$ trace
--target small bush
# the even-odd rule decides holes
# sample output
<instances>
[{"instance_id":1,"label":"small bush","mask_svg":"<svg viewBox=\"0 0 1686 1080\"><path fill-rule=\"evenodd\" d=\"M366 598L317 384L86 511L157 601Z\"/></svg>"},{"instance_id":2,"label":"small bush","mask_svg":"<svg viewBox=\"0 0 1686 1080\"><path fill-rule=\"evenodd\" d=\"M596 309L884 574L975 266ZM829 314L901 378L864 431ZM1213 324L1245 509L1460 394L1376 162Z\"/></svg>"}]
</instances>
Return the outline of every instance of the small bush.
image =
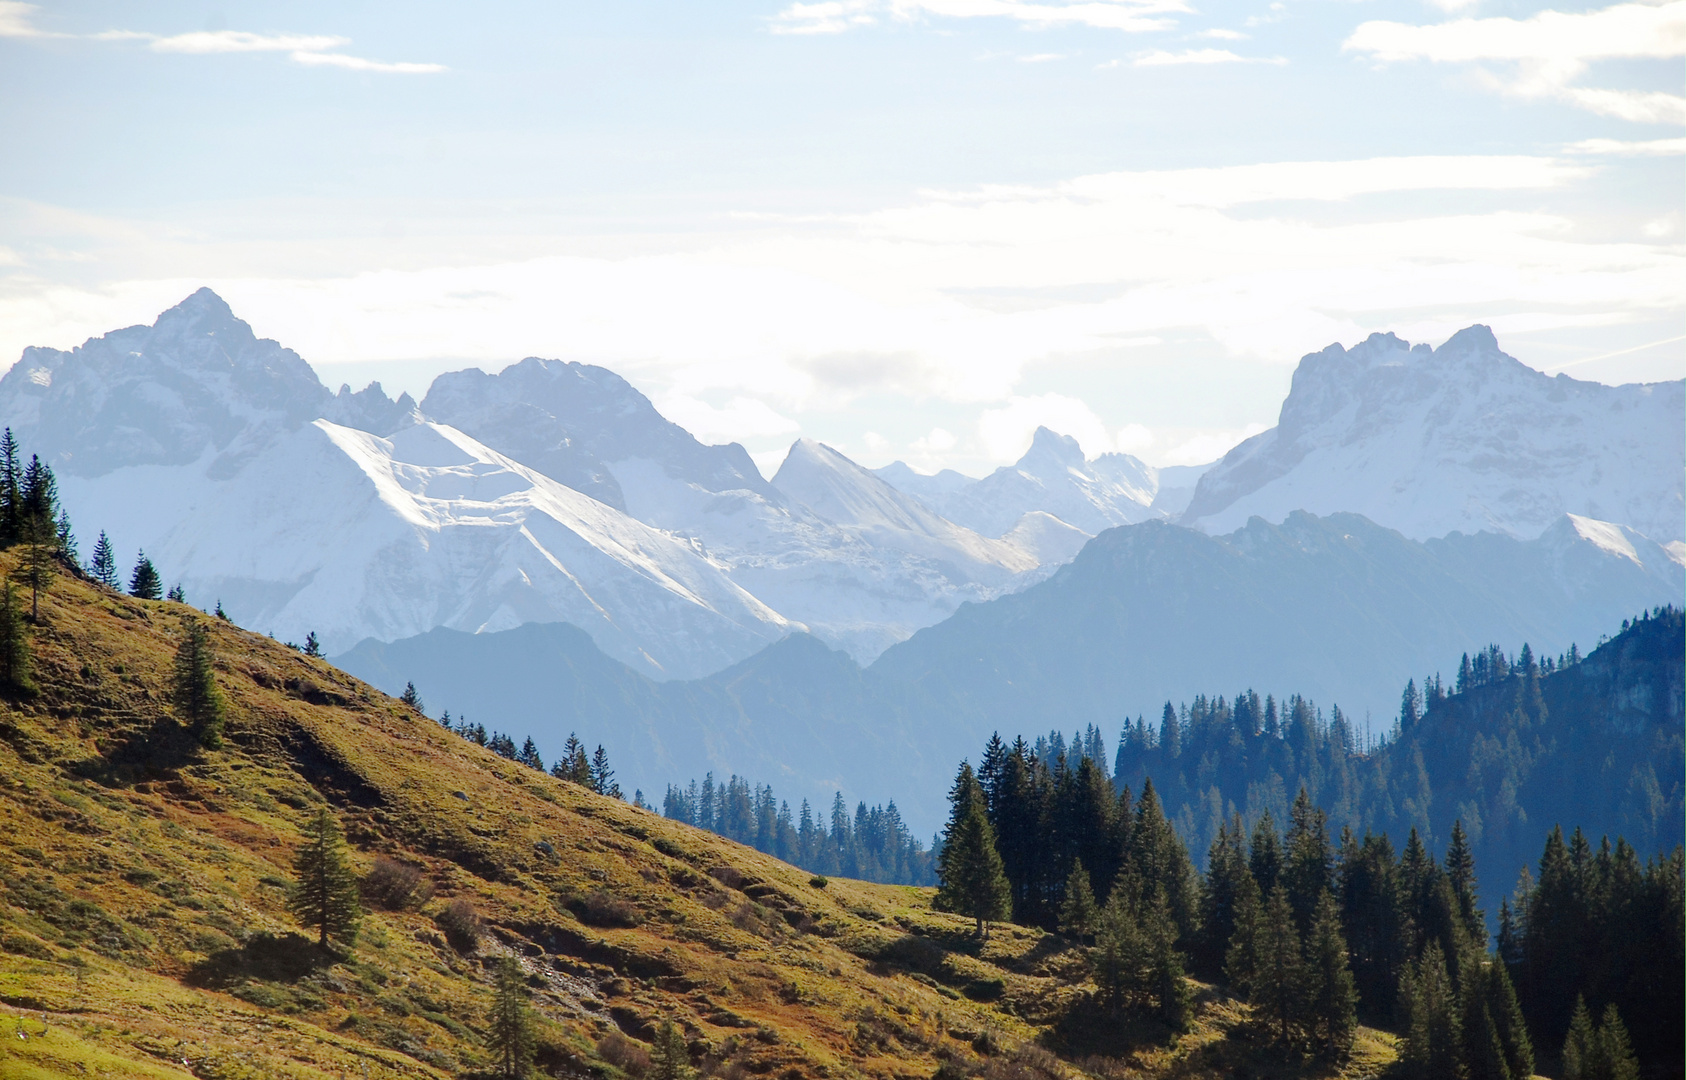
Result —
<instances>
[{"instance_id":1,"label":"small bush","mask_svg":"<svg viewBox=\"0 0 1686 1080\"><path fill-rule=\"evenodd\" d=\"M592 926L630 928L643 924L643 916L639 909L628 901L615 896L605 889L597 888L570 906L582 921Z\"/></svg>"},{"instance_id":2,"label":"small bush","mask_svg":"<svg viewBox=\"0 0 1686 1080\"><path fill-rule=\"evenodd\" d=\"M450 902L434 919L436 925L444 935L453 948L462 953L471 953L477 948L481 930L481 921L475 907L467 900L459 898Z\"/></svg>"},{"instance_id":3,"label":"small bush","mask_svg":"<svg viewBox=\"0 0 1686 1080\"><path fill-rule=\"evenodd\" d=\"M708 869L708 874L726 887L734 889L741 889L744 879L742 873L734 868L723 866L718 866Z\"/></svg>"},{"instance_id":4,"label":"small bush","mask_svg":"<svg viewBox=\"0 0 1686 1080\"><path fill-rule=\"evenodd\" d=\"M425 903L432 896L432 886L418 867L381 856L361 881L361 893L369 902L389 910L402 910Z\"/></svg>"},{"instance_id":5,"label":"small bush","mask_svg":"<svg viewBox=\"0 0 1686 1080\"><path fill-rule=\"evenodd\" d=\"M609 1032L596 1045L597 1054L605 1061L633 1077L643 1077L648 1071L651 1064L650 1055L644 1047L619 1032Z\"/></svg>"},{"instance_id":6,"label":"small bush","mask_svg":"<svg viewBox=\"0 0 1686 1080\"><path fill-rule=\"evenodd\" d=\"M818 889L824 889L828 887L829 883L828 878L822 875L816 875L810 879L809 883L811 887Z\"/></svg>"}]
</instances>

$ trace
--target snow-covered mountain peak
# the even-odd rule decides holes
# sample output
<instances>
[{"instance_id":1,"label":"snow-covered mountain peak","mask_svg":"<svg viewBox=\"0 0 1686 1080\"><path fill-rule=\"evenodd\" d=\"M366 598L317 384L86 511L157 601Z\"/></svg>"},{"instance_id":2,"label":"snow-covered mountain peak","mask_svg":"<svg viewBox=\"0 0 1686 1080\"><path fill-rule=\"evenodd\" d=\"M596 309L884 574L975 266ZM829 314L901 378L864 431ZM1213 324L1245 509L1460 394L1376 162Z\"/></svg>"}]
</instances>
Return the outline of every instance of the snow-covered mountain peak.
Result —
<instances>
[{"instance_id":1,"label":"snow-covered mountain peak","mask_svg":"<svg viewBox=\"0 0 1686 1080\"><path fill-rule=\"evenodd\" d=\"M668 477L714 492L750 490L772 498L773 493L741 445L708 446L661 415L647 397L612 371L594 365L529 357L492 375L474 368L437 377L421 405L422 413L463 430L481 441L610 506L627 510L627 500L612 464L635 459L654 461Z\"/></svg>"},{"instance_id":2,"label":"snow-covered mountain peak","mask_svg":"<svg viewBox=\"0 0 1686 1080\"><path fill-rule=\"evenodd\" d=\"M1614 387L1544 374L1503 353L1489 327L1477 325L1462 330L1437 349L1408 343L1391 334L1377 334L1350 350L1335 345L1301 359L1276 427L1242 443L1202 476L1182 520L1216 533L1240 527L1254 514L1276 522L1297 508L1320 514L1351 510L1417 539L1495 529L1523 539L1537 536L1566 513L1628 525L1658 539L1679 539L1683 530L1683 428L1686 424L1686 395L1681 382Z\"/></svg>"},{"instance_id":3,"label":"snow-covered mountain peak","mask_svg":"<svg viewBox=\"0 0 1686 1080\"><path fill-rule=\"evenodd\" d=\"M897 490L882 479L834 449L809 437L795 441L771 482L777 490L830 523L853 526L883 526L926 533L942 532L953 527L911 496Z\"/></svg>"},{"instance_id":4,"label":"snow-covered mountain peak","mask_svg":"<svg viewBox=\"0 0 1686 1080\"><path fill-rule=\"evenodd\" d=\"M299 355L272 340L258 338L218 295L204 287L160 315L151 326L137 325L93 338L71 351L31 347L0 381L0 410L23 441L64 475L97 476L129 464L190 464L209 450L231 456L216 467L226 475L279 434L324 416L379 429L413 410L414 402L392 402L374 386L358 394L331 395Z\"/></svg>"},{"instance_id":5,"label":"snow-covered mountain peak","mask_svg":"<svg viewBox=\"0 0 1686 1080\"><path fill-rule=\"evenodd\" d=\"M1044 426L1039 426L1034 433L1031 445L1014 467L1033 476L1043 476L1054 474L1061 470L1072 471L1082 475L1087 474L1088 461L1080 445L1075 438L1057 433Z\"/></svg>"}]
</instances>

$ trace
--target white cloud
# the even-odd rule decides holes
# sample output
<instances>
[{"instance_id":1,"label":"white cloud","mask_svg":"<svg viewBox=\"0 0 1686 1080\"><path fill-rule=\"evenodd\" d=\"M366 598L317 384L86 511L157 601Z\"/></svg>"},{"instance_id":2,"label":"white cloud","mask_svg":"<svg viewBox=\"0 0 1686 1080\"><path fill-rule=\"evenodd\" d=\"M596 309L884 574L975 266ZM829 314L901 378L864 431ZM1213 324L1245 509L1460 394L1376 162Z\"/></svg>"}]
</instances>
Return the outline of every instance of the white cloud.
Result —
<instances>
[{"instance_id":1,"label":"white cloud","mask_svg":"<svg viewBox=\"0 0 1686 1080\"><path fill-rule=\"evenodd\" d=\"M1679 138L1639 141L1626 141L1604 138L1593 138L1571 144L1564 148L1571 152L1619 156L1686 156L1686 138Z\"/></svg>"},{"instance_id":2,"label":"white cloud","mask_svg":"<svg viewBox=\"0 0 1686 1080\"><path fill-rule=\"evenodd\" d=\"M1139 456L1147 452L1154 445L1155 437L1151 430L1144 425L1132 423L1117 430L1113 439L1113 448L1119 452Z\"/></svg>"},{"instance_id":3,"label":"white cloud","mask_svg":"<svg viewBox=\"0 0 1686 1080\"><path fill-rule=\"evenodd\" d=\"M789 434L799 431L800 427L795 421L778 413L761 400L744 396L734 397L724 408L717 408L700 399L684 394L671 394L660 399L658 410L663 416L685 428L706 444Z\"/></svg>"},{"instance_id":4,"label":"white cloud","mask_svg":"<svg viewBox=\"0 0 1686 1080\"><path fill-rule=\"evenodd\" d=\"M255 52L289 52L301 50L315 51L339 47L349 43L349 39L341 37L285 34L266 35L239 31L222 30L194 32L164 37L152 37L150 47L155 52L194 54L198 55Z\"/></svg>"},{"instance_id":5,"label":"white cloud","mask_svg":"<svg viewBox=\"0 0 1686 1080\"><path fill-rule=\"evenodd\" d=\"M1160 455L1158 464L1162 466L1205 464L1216 460L1247 439L1268 429L1269 425L1256 423L1233 429L1219 429L1202 432L1188 438Z\"/></svg>"},{"instance_id":6,"label":"white cloud","mask_svg":"<svg viewBox=\"0 0 1686 1080\"><path fill-rule=\"evenodd\" d=\"M435 73L447 70L442 64L405 62L389 63L331 51L349 44L349 39L332 35L264 34L234 30L198 31L172 35L161 35L149 32L115 29L84 36L87 40L108 41L145 41L151 51L172 54L201 55L286 52L292 61L307 66L331 66L349 70L377 73L416 74ZM14 0L0 0L0 38L72 38L80 35L41 32L31 21L36 6Z\"/></svg>"},{"instance_id":7,"label":"white cloud","mask_svg":"<svg viewBox=\"0 0 1686 1080\"><path fill-rule=\"evenodd\" d=\"M1224 28L1213 28L1201 31L1194 35L1196 37L1223 40L1247 40L1251 35L1236 30Z\"/></svg>"},{"instance_id":8,"label":"white cloud","mask_svg":"<svg viewBox=\"0 0 1686 1080\"><path fill-rule=\"evenodd\" d=\"M429 63L399 62L380 62L345 54L299 51L289 55L294 62L310 66L334 66L350 70L375 73L420 74L438 73L448 70L444 65Z\"/></svg>"},{"instance_id":9,"label":"white cloud","mask_svg":"<svg viewBox=\"0 0 1686 1080\"><path fill-rule=\"evenodd\" d=\"M1508 78L1487 77L1494 89L1522 98L1554 98L1593 112L1635 122L1686 123L1686 97L1664 92L1582 87L1575 84L1594 61L1617 59L1665 59L1686 55L1686 0L1658 4L1626 3L1592 11L1574 13L1546 10L1526 19L1498 18L1467 18L1422 27L1378 20L1360 24L1342 46L1345 50L1366 53L1383 62L1422 60L1438 63L1510 62L1516 67Z\"/></svg>"},{"instance_id":10,"label":"white cloud","mask_svg":"<svg viewBox=\"0 0 1686 1080\"><path fill-rule=\"evenodd\" d=\"M875 25L884 20L911 22L938 19L995 18L1011 20L1025 26L1040 28L1074 25L1131 32L1159 31L1174 27L1174 21L1163 16L1192 11L1184 0L1084 0L1074 3L1036 3L1019 0L825 0L815 3L792 3L769 20L773 33L796 34L826 34Z\"/></svg>"},{"instance_id":11,"label":"white cloud","mask_svg":"<svg viewBox=\"0 0 1686 1080\"><path fill-rule=\"evenodd\" d=\"M1015 57L1016 61L1020 63L1039 63L1062 60L1066 58L1064 54L1054 53L1040 53L1036 54L1023 55Z\"/></svg>"},{"instance_id":12,"label":"white cloud","mask_svg":"<svg viewBox=\"0 0 1686 1080\"><path fill-rule=\"evenodd\" d=\"M1206 48L1175 53L1159 50L1140 54L1132 58L1134 66L1163 66L1192 64L1203 65L1229 63L1262 63L1285 66L1288 62L1285 57L1244 57L1226 49Z\"/></svg>"}]
</instances>

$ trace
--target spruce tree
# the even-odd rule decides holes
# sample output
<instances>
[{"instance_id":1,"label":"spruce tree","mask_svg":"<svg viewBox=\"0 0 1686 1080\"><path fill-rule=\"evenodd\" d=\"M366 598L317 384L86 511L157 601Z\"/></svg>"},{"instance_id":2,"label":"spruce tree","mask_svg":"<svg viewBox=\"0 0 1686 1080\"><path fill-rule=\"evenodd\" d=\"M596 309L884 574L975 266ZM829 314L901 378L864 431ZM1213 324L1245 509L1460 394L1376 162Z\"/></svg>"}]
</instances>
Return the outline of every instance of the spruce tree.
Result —
<instances>
[{"instance_id":1,"label":"spruce tree","mask_svg":"<svg viewBox=\"0 0 1686 1080\"><path fill-rule=\"evenodd\" d=\"M651 1051L651 1065L645 1075L647 1080L690 1080L695 1074L691 1066L688 1048L682 1035L670 1020L665 1020L658 1030Z\"/></svg>"},{"instance_id":2,"label":"spruce tree","mask_svg":"<svg viewBox=\"0 0 1686 1080\"><path fill-rule=\"evenodd\" d=\"M1275 1042L1287 1046L1294 1042L1304 1010L1303 995L1305 981L1303 973L1301 945L1285 890L1279 886L1266 900L1255 936L1254 951L1255 965L1248 998L1257 1016Z\"/></svg>"},{"instance_id":3,"label":"spruce tree","mask_svg":"<svg viewBox=\"0 0 1686 1080\"><path fill-rule=\"evenodd\" d=\"M334 816L323 807L305 830L305 839L296 856L294 864L295 877L288 907L303 926L318 931L318 946L326 947L330 937L348 945L354 941L361 914L358 879L352 869L343 837Z\"/></svg>"},{"instance_id":4,"label":"spruce tree","mask_svg":"<svg viewBox=\"0 0 1686 1080\"><path fill-rule=\"evenodd\" d=\"M1280 844L1270 811L1266 808L1257 821L1250 841L1249 870L1262 896L1268 896L1276 887L1282 864Z\"/></svg>"},{"instance_id":5,"label":"spruce tree","mask_svg":"<svg viewBox=\"0 0 1686 1080\"><path fill-rule=\"evenodd\" d=\"M1142 931L1132 895L1135 889L1115 883L1097 921L1096 944L1092 954L1095 981L1102 998L1115 1009L1136 1003L1147 987L1150 959L1149 944Z\"/></svg>"},{"instance_id":6,"label":"spruce tree","mask_svg":"<svg viewBox=\"0 0 1686 1080\"><path fill-rule=\"evenodd\" d=\"M172 699L178 717L189 729L203 746L212 749L219 748L226 715L226 701L215 679L213 651L209 633L199 619L189 616L183 620L183 636L175 657Z\"/></svg>"},{"instance_id":7,"label":"spruce tree","mask_svg":"<svg viewBox=\"0 0 1686 1080\"><path fill-rule=\"evenodd\" d=\"M102 530L95 545L89 569L94 580L103 587L115 591L119 589L120 584L116 562L115 550L106 533Z\"/></svg>"},{"instance_id":8,"label":"spruce tree","mask_svg":"<svg viewBox=\"0 0 1686 1080\"><path fill-rule=\"evenodd\" d=\"M425 707L413 683L407 680L406 686L400 697L402 703L419 712L424 713Z\"/></svg>"},{"instance_id":9,"label":"spruce tree","mask_svg":"<svg viewBox=\"0 0 1686 1080\"><path fill-rule=\"evenodd\" d=\"M56 531L51 518L40 514L30 513L24 515L19 524L24 551L16 572L20 580L29 587L31 594L31 622L39 622L39 595L50 586L56 569L58 551Z\"/></svg>"},{"instance_id":10,"label":"spruce tree","mask_svg":"<svg viewBox=\"0 0 1686 1080\"><path fill-rule=\"evenodd\" d=\"M1174 1032L1186 1031L1192 1011L1192 993L1187 983L1182 955L1175 947L1178 931L1162 893L1147 912L1144 926L1148 957L1147 988L1153 999L1153 1006L1156 1017Z\"/></svg>"},{"instance_id":11,"label":"spruce tree","mask_svg":"<svg viewBox=\"0 0 1686 1080\"><path fill-rule=\"evenodd\" d=\"M186 602L183 586L179 582L168 590L166 594L166 599L173 602L182 603Z\"/></svg>"},{"instance_id":12,"label":"spruce tree","mask_svg":"<svg viewBox=\"0 0 1686 1080\"><path fill-rule=\"evenodd\" d=\"M1454 822L1448 847L1444 859L1444 867L1458 905L1458 913L1471 940L1477 942L1485 942L1487 935L1484 913L1479 907L1474 861L1460 818Z\"/></svg>"},{"instance_id":13,"label":"spruce tree","mask_svg":"<svg viewBox=\"0 0 1686 1080\"><path fill-rule=\"evenodd\" d=\"M590 777L590 787L597 793L619 799L623 797L619 785L614 779L614 773L610 766L605 748L600 743L592 756L589 773Z\"/></svg>"},{"instance_id":14,"label":"spruce tree","mask_svg":"<svg viewBox=\"0 0 1686 1080\"><path fill-rule=\"evenodd\" d=\"M1475 949L1468 949L1461 960L1460 992L1458 996L1461 1044L1460 1055L1464 1070L1464 1080L1512 1080L1502 1041L1488 1005L1487 982L1483 961L1487 958Z\"/></svg>"},{"instance_id":15,"label":"spruce tree","mask_svg":"<svg viewBox=\"0 0 1686 1080\"><path fill-rule=\"evenodd\" d=\"M1356 1010L1357 998L1352 972L1349 967L1347 945L1341 932L1340 913L1332 894L1325 890L1316 907L1307 946L1307 1005L1313 1042L1321 1056L1331 1059L1343 1058L1350 1050L1357 1026Z\"/></svg>"},{"instance_id":16,"label":"spruce tree","mask_svg":"<svg viewBox=\"0 0 1686 1080\"><path fill-rule=\"evenodd\" d=\"M319 641L314 631L309 631L302 650L305 657L318 658L323 655Z\"/></svg>"},{"instance_id":17,"label":"spruce tree","mask_svg":"<svg viewBox=\"0 0 1686 1080\"><path fill-rule=\"evenodd\" d=\"M557 778L570 781L584 787L592 788L592 780L590 763L583 745L575 733L571 732L565 744L561 755L552 766L551 774ZM712 822L702 827L712 828Z\"/></svg>"},{"instance_id":18,"label":"spruce tree","mask_svg":"<svg viewBox=\"0 0 1686 1080\"><path fill-rule=\"evenodd\" d=\"M513 956L500 957L495 975L493 1005L488 1018L488 1043L495 1059L499 1077L503 1080L520 1080L527 1075L532 1057L533 1035L527 988L521 968Z\"/></svg>"},{"instance_id":19,"label":"spruce tree","mask_svg":"<svg viewBox=\"0 0 1686 1080\"><path fill-rule=\"evenodd\" d=\"M1597 1035L1583 997L1577 994L1571 1016L1568 1032L1562 1052L1563 1080L1597 1080L1599 1071L1599 1051Z\"/></svg>"},{"instance_id":20,"label":"spruce tree","mask_svg":"<svg viewBox=\"0 0 1686 1080\"><path fill-rule=\"evenodd\" d=\"M31 672L32 662L30 645L11 582L5 582L0 597L0 687L11 696L32 696L36 691Z\"/></svg>"},{"instance_id":21,"label":"spruce tree","mask_svg":"<svg viewBox=\"0 0 1686 1080\"><path fill-rule=\"evenodd\" d=\"M944 834L938 872L939 885L934 905L937 909L967 915L975 919L979 938L987 939L989 922L1009 917L1011 907L1011 888L995 845L995 836L987 816L983 794L969 763L963 763L950 795L952 816Z\"/></svg>"},{"instance_id":22,"label":"spruce tree","mask_svg":"<svg viewBox=\"0 0 1686 1080\"><path fill-rule=\"evenodd\" d=\"M1094 934L1096 922L1099 914L1088 872L1079 859L1074 861L1072 870L1067 880L1060 916L1060 931L1081 941Z\"/></svg>"},{"instance_id":23,"label":"spruce tree","mask_svg":"<svg viewBox=\"0 0 1686 1080\"><path fill-rule=\"evenodd\" d=\"M1613 1002L1606 1005L1598 1033L1598 1064L1602 1074L1597 1080L1637 1080L1639 1073L1638 1063L1633 1051L1626 1027L1621 1020L1616 1006Z\"/></svg>"},{"instance_id":24,"label":"spruce tree","mask_svg":"<svg viewBox=\"0 0 1686 1080\"><path fill-rule=\"evenodd\" d=\"M148 600L157 600L162 598L162 588L161 579L153 563L141 551L131 576L129 594L136 598Z\"/></svg>"},{"instance_id":25,"label":"spruce tree","mask_svg":"<svg viewBox=\"0 0 1686 1080\"><path fill-rule=\"evenodd\" d=\"M1526 1080L1534 1074L1535 1061L1527 1025L1508 973L1506 964L1501 957L1488 965L1486 991L1488 1008L1502 1047L1508 1071L1513 1080Z\"/></svg>"},{"instance_id":26,"label":"spruce tree","mask_svg":"<svg viewBox=\"0 0 1686 1080\"><path fill-rule=\"evenodd\" d=\"M544 768L544 764L535 743L530 736L525 739L520 750L517 754L516 759L519 763L542 772Z\"/></svg>"},{"instance_id":27,"label":"spruce tree","mask_svg":"<svg viewBox=\"0 0 1686 1080\"><path fill-rule=\"evenodd\" d=\"M1438 942L1430 941L1418 959L1409 965L1402 981L1400 996L1405 1013L1405 1048L1402 1056L1411 1074L1418 1080L1461 1080L1461 1040L1458 1008L1443 953Z\"/></svg>"},{"instance_id":28,"label":"spruce tree","mask_svg":"<svg viewBox=\"0 0 1686 1080\"><path fill-rule=\"evenodd\" d=\"M1258 947L1260 927L1263 917L1263 906L1258 887L1249 872L1237 879L1237 888L1234 900L1234 928L1225 951L1224 974L1231 986L1241 995L1249 995L1258 969Z\"/></svg>"},{"instance_id":29,"label":"spruce tree","mask_svg":"<svg viewBox=\"0 0 1686 1080\"><path fill-rule=\"evenodd\" d=\"M1332 888L1333 853L1329 839L1326 813L1313 804L1306 788L1302 786L1291 809L1289 830L1285 842L1285 857L1281 875L1298 930L1303 936L1309 933L1315 910L1322 896Z\"/></svg>"},{"instance_id":30,"label":"spruce tree","mask_svg":"<svg viewBox=\"0 0 1686 1080\"><path fill-rule=\"evenodd\" d=\"M23 511L21 450L8 426L0 437L0 546L11 546L19 541L21 532L20 525Z\"/></svg>"}]
</instances>

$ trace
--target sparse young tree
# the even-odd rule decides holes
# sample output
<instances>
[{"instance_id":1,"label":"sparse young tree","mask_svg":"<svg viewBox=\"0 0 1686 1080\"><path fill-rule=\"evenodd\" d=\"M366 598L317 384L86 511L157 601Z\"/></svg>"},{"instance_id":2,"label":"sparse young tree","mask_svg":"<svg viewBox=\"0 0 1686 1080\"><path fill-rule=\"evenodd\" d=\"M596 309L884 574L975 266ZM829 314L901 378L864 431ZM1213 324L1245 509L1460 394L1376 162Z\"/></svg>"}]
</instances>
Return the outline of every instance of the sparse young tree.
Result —
<instances>
[{"instance_id":1,"label":"sparse young tree","mask_svg":"<svg viewBox=\"0 0 1686 1080\"><path fill-rule=\"evenodd\" d=\"M12 585L6 581L0 594L0 685L7 693L18 696L32 696L36 689L31 676L31 655L27 634Z\"/></svg>"},{"instance_id":2,"label":"sparse young tree","mask_svg":"<svg viewBox=\"0 0 1686 1080\"><path fill-rule=\"evenodd\" d=\"M544 768L544 764L535 743L529 735L525 740L516 757L519 763L542 772Z\"/></svg>"},{"instance_id":3,"label":"sparse young tree","mask_svg":"<svg viewBox=\"0 0 1686 1080\"><path fill-rule=\"evenodd\" d=\"M1066 884L1065 894L1060 913L1060 928L1062 932L1082 941L1094 934L1099 913L1089 876L1080 859L1076 859Z\"/></svg>"},{"instance_id":4,"label":"sparse young tree","mask_svg":"<svg viewBox=\"0 0 1686 1080\"><path fill-rule=\"evenodd\" d=\"M590 765L590 786L596 793L619 799L623 797L618 783L614 779L614 773L610 766L605 748L600 743L592 757Z\"/></svg>"},{"instance_id":5,"label":"sparse young tree","mask_svg":"<svg viewBox=\"0 0 1686 1080\"><path fill-rule=\"evenodd\" d=\"M166 599L173 602L182 603L186 602L184 587L179 582L168 590L166 594Z\"/></svg>"},{"instance_id":6,"label":"sparse young tree","mask_svg":"<svg viewBox=\"0 0 1686 1080\"><path fill-rule=\"evenodd\" d=\"M60 507L55 529L59 557L73 567L80 569L79 551L67 510Z\"/></svg>"},{"instance_id":7,"label":"sparse young tree","mask_svg":"<svg viewBox=\"0 0 1686 1080\"><path fill-rule=\"evenodd\" d=\"M209 634L204 625L196 618L189 616L183 620L183 635L175 659L172 699L178 717L207 749L220 748L222 732L226 717L226 701L216 682L214 668L214 653Z\"/></svg>"},{"instance_id":8,"label":"sparse young tree","mask_svg":"<svg viewBox=\"0 0 1686 1080\"><path fill-rule=\"evenodd\" d=\"M348 945L353 943L362 912L359 900L359 881L352 869L343 836L332 814L324 807L307 828L304 842L294 860L295 880L289 902L290 909L304 926L318 931L318 946L326 947L330 937Z\"/></svg>"},{"instance_id":9,"label":"sparse young tree","mask_svg":"<svg viewBox=\"0 0 1686 1080\"><path fill-rule=\"evenodd\" d=\"M658 1031L651 1050L651 1065L646 1075L647 1080L690 1080L695 1074L691 1066L689 1051L682 1034L671 1021L664 1021Z\"/></svg>"},{"instance_id":10,"label":"sparse young tree","mask_svg":"<svg viewBox=\"0 0 1686 1080\"><path fill-rule=\"evenodd\" d=\"M503 956L499 961L495 974L494 1001L488 1020L488 1041L497 1063L498 1075L505 1080L520 1080L527 1075L532 1055L533 1035L528 993L521 968L512 956Z\"/></svg>"},{"instance_id":11,"label":"sparse young tree","mask_svg":"<svg viewBox=\"0 0 1686 1080\"><path fill-rule=\"evenodd\" d=\"M308 657L317 658L322 657L322 650L318 639L314 631L307 632L306 640L302 650L304 655Z\"/></svg>"},{"instance_id":12,"label":"sparse young tree","mask_svg":"<svg viewBox=\"0 0 1686 1080\"><path fill-rule=\"evenodd\" d=\"M226 622L232 622L223 607L219 597L214 612L215 617Z\"/></svg>"},{"instance_id":13,"label":"sparse young tree","mask_svg":"<svg viewBox=\"0 0 1686 1080\"><path fill-rule=\"evenodd\" d=\"M404 690L399 699L406 705L419 712L425 712L425 708L413 682L407 682Z\"/></svg>"},{"instance_id":14,"label":"sparse young tree","mask_svg":"<svg viewBox=\"0 0 1686 1080\"><path fill-rule=\"evenodd\" d=\"M116 591L120 586L115 551L106 533L102 530L95 545L89 569L94 580L103 587Z\"/></svg>"},{"instance_id":15,"label":"sparse young tree","mask_svg":"<svg viewBox=\"0 0 1686 1080\"><path fill-rule=\"evenodd\" d=\"M31 623L39 621L39 595L50 586L56 569L57 549L57 534L51 518L31 513L22 518L20 525L23 553L16 572L21 582L31 590Z\"/></svg>"},{"instance_id":16,"label":"sparse young tree","mask_svg":"<svg viewBox=\"0 0 1686 1080\"><path fill-rule=\"evenodd\" d=\"M129 590L130 595L136 598L148 600L159 600L162 595L161 579L153 563L142 551L131 575Z\"/></svg>"}]
</instances>

